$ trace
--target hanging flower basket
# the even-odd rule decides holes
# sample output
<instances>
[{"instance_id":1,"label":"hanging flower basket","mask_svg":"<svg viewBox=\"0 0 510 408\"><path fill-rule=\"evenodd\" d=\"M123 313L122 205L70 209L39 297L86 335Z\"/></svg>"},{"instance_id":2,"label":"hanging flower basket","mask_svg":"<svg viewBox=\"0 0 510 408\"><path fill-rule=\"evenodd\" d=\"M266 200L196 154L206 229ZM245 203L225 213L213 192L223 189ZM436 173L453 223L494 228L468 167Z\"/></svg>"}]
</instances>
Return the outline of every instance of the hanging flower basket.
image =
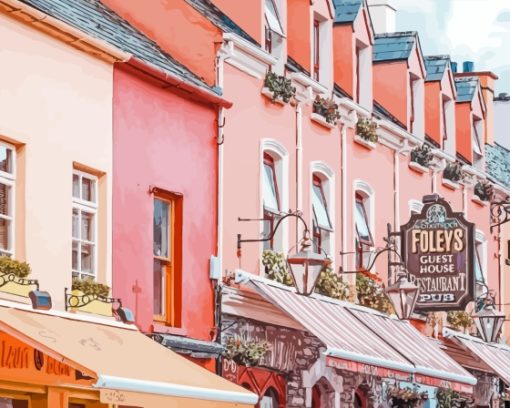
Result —
<instances>
[{"instance_id":1,"label":"hanging flower basket","mask_svg":"<svg viewBox=\"0 0 510 408\"><path fill-rule=\"evenodd\" d=\"M378 140L377 129L377 124L371 120L367 118L359 118L356 127L356 133L354 137L355 142L369 149L374 149Z\"/></svg>"},{"instance_id":2,"label":"hanging flower basket","mask_svg":"<svg viewBox=\"0 0 510 408\"><path fill-rule=\"evenodd\" d=\"M284 253L270 250L265 250L262 254L262 264L265 268L266 277L275 281L282 284L289 286L293 286L294 282L292 276L289 271L287 261Z\"/></svg>"},{"instance_id":3,"label":"hanging flower basket","mask_svg":"<svg viewBox=\"0 0 510 408\"><path fill-rule=\"evenodd\" d=\"M348 284L337 274L333 270L330 266L323 268L320 274L315 288L315 292L324 296L327 296L335 299L347 301L353 301L353 295Z\"/></svg>"},{"instance_id":4,"label":"hanging flower basket","mask_svg":"<svg viewBox=\"0 0 510 408\"><path fill-rule=\"evenodd\" d=\"M457 330L461 330L465 332L473 326L474 322L469 313L462 311L451 311L447 313L447 321L453 328Z\"/></svg>"},{"instance_id":5,"label":"hanging flower basket","mask_svg":"<svg viewBox=\"0 0 510 408\"><path fill-rule=\"evenodd\" d=\"M418 407L423 401L428 400L428 392L420 392L416 389L412 389L408 387L404 388L400 388L395 386L390 386L387 390L387 399L390 407L395 408L411 408Z\"/></svg>"},{"instance_id":6,"label":"hanging flower basket","mask_svg":"<svg viewBox=\"0 0 510 408\"><path fill-rule=\"evenodd\" d=\"M383 313L390 314L394 312L392 304L384 292L384 288L376 283L377 282L361 273L357 273L356 276L356 290L358 302L359 304L379 311Z\"/></svg>"},{"instance_id":7,"label":"hanging flower basket","mask_svg":"<svg viewBox=\"0 0 510 408\"><path fill-rule=\"evenodd\" d=\"M269 351L270 347L269 343L265 341L255 341L257 340L248 341L243 339L231 337L226 342L224 355L227 359L232 360L237 364L249 367L253 367L258 366L260 362L267 352Z\"/></svg>"}]
</instances>

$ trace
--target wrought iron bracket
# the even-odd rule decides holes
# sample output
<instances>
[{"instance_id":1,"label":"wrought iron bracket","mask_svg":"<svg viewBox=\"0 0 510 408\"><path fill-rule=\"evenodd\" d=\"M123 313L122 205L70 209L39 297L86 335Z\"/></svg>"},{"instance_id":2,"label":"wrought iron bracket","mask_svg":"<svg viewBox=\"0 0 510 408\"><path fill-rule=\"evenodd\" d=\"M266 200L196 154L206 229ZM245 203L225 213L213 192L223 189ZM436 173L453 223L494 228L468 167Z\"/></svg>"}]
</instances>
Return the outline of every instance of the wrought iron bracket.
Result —
<instances>
[{"instance_id":1,"label":"wrought iron bracket","mask_svg":"<svg viewBox=\"0 0 510 408\"><path fill-rule=\"evenodd\" d=\"M113 304L118 304L118 308L122 307L122 302L120 298L105 297L98 295L91 295L87 294L79 295L74 294L67 289L69 288L65 288L65 310L67 311L70 309L78 309L87 305L94 301L97 301L108 304L108 303L112 304L112 314L113 312Z\"/></svg>"},{"instance_id":2,"label":"wrought iron bracket","mask_svg":"<svg viewBox=\"0 0 510 408\"><path fill-rule=\"evenodd\" d=\"M499 227L509 222L510 222L510 197L505 198L507 199L501 200L495 200L491 201L490 205L491 215L491 220L492 222L490 228L491 234L494 229Z\"/></svg>"},{"instance_id":3,"label":"wrought iron bracket","mask_svg":"<svg viewBox=\"0 0 510 408\"><path fill-rule=\"evenodd\" d=\"M0 288L6 285L11 282L22 286L26 286L35 285L37 289L38 291L39 289L39 284L38 280L32 279L21 278L12 273L8 273L10 274L6 274L0 275Z\"/></svg>"}]
</instances>

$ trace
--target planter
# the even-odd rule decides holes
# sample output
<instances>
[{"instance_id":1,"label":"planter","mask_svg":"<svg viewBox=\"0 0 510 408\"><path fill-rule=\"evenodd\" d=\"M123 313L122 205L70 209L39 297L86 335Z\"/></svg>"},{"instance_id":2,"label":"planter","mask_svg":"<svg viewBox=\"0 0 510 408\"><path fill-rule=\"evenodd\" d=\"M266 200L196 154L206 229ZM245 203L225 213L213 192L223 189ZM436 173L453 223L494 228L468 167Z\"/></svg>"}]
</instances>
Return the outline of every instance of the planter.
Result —
<instances>
[{"instance_id":1,"label":"planter","mask_svg":"<svg viewBox=\"0 0 510 408\"><path fill-rule=\"evenodd\" d=\"M356 134L355 136L354 134L354 141L360 145L370 150L372 150L376 148L376 143L370 141Z\"/></svg>"},{"instance_id":2,"label":"planter","mask_svg":"<svg viewBox=\"0 0 510 408\"><path fill-rule=\"evenodd\" d=\"M282 99L276 98L278 99L273 100L273 92L270 91L269 88L265 87L263 87L261 91L261 94L268 98L272 103L280 104L281 105L285 105L285 103Z\"/></svg>"},{"instance_id":3,"label":"planter","mask_svg":"<svg viewBox=\"0 0 510 408\"><path fill-rule=\"evenodd\" d=\"M472 201L477 204L481 206L486 206L488 203L488 201L481 200L477 195L475 195L471 198L471 202Z\"/></svg>"},{"instance_id":4,"label":"planter","mask_svg":"<svg viewBox=\"0 0 510 408\"><path fill-rule=\"evenodd\" d=\"M326 121L326 120L322 115L315 113L311 113L311 120L329 129L332 129L336 127L336 124L332 124Z\"/></svg>"},{"instance_id":5,"label":"planter","mask_svg":"<svg viewBox=\"0 0 510 408\"><path fill-rule=\"evenodd\" d=\"M411 169L416 172L422 174L429 173L429 168L418 163L414 161L410 161L408 165L410 169Z\"/></svg>"},{"instance_id":6,"label":"planter","mask_svg":"<svg viewBox=\"0 0 510 408\"><path fill-rule=\"evenodd\" d=\"M8 293L14 295L29 298L29 292L35 289L37 285L24 285L18 282L19 280L24 278L19 278L11 274L2 274L0 277L0 284L7 280L8 282L0 287L0 292Z\"/></svg>"},{"instance_id":7,"label":"planter","mask_svg":"<svg viewBox=\"0 0 510 408\"><path fill-rule=\"evenodd\" d=\"M111 317L113 314L112 308L113 304L110 302L106 302L99 298L95 295L86 295L81 291L76 289L71 291L71 295L69 299L69 303L71 311L77 311L100 315Z\"/></svg>"},{"instance_id":8,"label":"planter","mask_svg":"<svg viewBox=\"0 0 510 408\"><path fill-rule=\"evenodd\" d=\"M446 187L452 190L456 190L460 188L460 184L449 179L445 178L442 179L442 184Z\"/></svg>"}]
</instances>

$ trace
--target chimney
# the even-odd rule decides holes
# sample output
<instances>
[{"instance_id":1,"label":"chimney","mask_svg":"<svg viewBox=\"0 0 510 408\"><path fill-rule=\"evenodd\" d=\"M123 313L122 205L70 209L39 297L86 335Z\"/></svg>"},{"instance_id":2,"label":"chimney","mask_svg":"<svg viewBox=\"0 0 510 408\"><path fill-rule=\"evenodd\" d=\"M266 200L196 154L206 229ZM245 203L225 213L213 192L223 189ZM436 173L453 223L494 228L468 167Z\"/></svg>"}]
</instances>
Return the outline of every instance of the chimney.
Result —
<instances>
[{"instance_id":1,"label":"chimney","mask_svg":"<svg viewBox=\"0 0 510 408\"><path fill-rule=\"evenodd\" d=\"M463 64L463 71L464 73L473 72L474 70L474 62L470 61L464 61Z\"/></svg>"},{"instance_id":2,"label":"chimney","mask_svg":"<svg viewBox=\"0 0 510 408\"><path fill-rule=\"evenodd\" d=\"M374 30L376 34L380 34L394 32L396 31L396 10L391 4L391 0L368 0L369 12L371 17Z\"/></svg>"},{"instance_id":3,"label":"chimney","mask_svg":"<svg viewBox=\"0 0 510 408\"><path fill-rule=\"evenodd\" d=\"M457 74L458 66L457 62L453 62L452 60L451 65L452 72L455 74L456 72Z\"/></svg>"}]
</instances>

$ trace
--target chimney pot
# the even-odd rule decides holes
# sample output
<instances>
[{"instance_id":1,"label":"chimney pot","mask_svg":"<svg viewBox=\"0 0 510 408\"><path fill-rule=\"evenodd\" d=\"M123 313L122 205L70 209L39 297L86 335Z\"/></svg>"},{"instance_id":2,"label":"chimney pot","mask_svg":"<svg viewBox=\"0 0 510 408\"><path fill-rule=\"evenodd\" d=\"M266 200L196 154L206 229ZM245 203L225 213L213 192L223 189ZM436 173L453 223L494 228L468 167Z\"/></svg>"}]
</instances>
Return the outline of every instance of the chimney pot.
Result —
<instances>
[{"instance_id":1,"label":"chimney pot","mask_svg":"<svg viewBox=\"0 0 510 408\"><path fill-rule=\"evenodd\" d=\"M463 72L465 73L469 72L473 72L474 70L474 62L470 61L464 61L463 64Z\"/></svg>"},{"instance_id":2,"label":"chimney pot","mask_svg":"<svg viewBox=\"0 0 510 408\"><path fill-rule=\"evenodd\" d=\"M452 60L451 64L451 68L453 73L457 73L457 62L453 62Z\"/></svg>"}]
</instances>

